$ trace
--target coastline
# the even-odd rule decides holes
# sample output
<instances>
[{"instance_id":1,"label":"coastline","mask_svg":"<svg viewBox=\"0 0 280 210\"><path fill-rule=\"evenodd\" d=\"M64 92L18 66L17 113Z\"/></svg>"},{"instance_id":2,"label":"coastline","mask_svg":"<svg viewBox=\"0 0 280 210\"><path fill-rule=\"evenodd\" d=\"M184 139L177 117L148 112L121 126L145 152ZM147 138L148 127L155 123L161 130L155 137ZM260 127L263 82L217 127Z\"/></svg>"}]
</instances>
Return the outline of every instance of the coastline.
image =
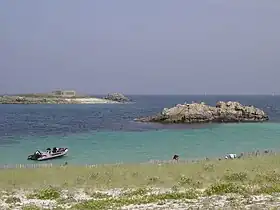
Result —
<instances>
[{"instance_id":1,"label":"coastline","mask_svg":"<svg viewBox=\"0 0 280 210\"><path fill-rule=\"evenodd\" d=\"M77 94L76 91L54 91L51 93L34 93L28 94L8 95L4 95L0 96L0 104L108 104L125 103L132 102L129 98L120 93L110 93L106 96L102 98L99 98L94 96Z\"/></svg>"},{"instance_id":2,"label":"coastline","mask_svg":"<svg viewBox=\"0 0 280 210\"><path fill-rule=\"evenodd\" d=\"M212 158L207 157L192 159L181 159L177 161L171 160L173 159L167 160L151 160L144 162L126 163L122 162L116 163L107 163L87 164L68 164L71 165L69 166L90 168L102 166L107 167L121 166L134 165L147 165L168 164L187 164L200 163L206 161L223 161L225 156L221 157L210 157ZM59 167L65 165L61 163L52 164L54 163L47 163L35 161L31 161L31 163L25 164L4 164L0 165L0 170L9 169L27 169L42 168L46 168ZM265 150L261 151L257 150L253 152L243 152L239 154L236 154L236 159L245 158L251 158L261 156L275 156L279 155L280 157L280 151ZM67 161L63 162L68 165Z\"/></svg>"},{"instance_id":3,"label":"coastline","mask_svg":"<svg viewBox=\"0 0 280 210\"><path fill-rule=\"evenodd\" d=\"M280 205L280 187L278 181L280 174L277 170L279 154L266 153L255 156L229 160L204 160L186 163L176 162L157 164L140 164L98 165L90 167L76 166L69 165L54 167L27 169L22 168L5 170L0 170L0 186L2 190L0 198L0 209L55 209L73 209L77 210L98 209L180 209L197 208L201 209L222 208L253 208L270 209Z\"/></svg>"},{"instance_id":4,"label":"coastline","mask_svg":"<svg viewBox=\"0 0 280 210\"><path fill-rule=\"evenodd\" d=\"M120 104L120 102L109 100L100 98L96 98L90 97L88 98L82 98L68 99L64 99L67 101L72 104Z\"/></svg>"},{"instance_id":5,"label":"coastline","mask_svg":"<svg viewBox=\"0 0 280 210\"><path fill-rule=\"evenodd\" d=\"M1 96L0 99L0 104L122 104L122 102L115 101L101 98L91 97L78 97L72 98L52 97L32 97L26 96L28 97L22 96Z\"/></svg>"}]
</instances>

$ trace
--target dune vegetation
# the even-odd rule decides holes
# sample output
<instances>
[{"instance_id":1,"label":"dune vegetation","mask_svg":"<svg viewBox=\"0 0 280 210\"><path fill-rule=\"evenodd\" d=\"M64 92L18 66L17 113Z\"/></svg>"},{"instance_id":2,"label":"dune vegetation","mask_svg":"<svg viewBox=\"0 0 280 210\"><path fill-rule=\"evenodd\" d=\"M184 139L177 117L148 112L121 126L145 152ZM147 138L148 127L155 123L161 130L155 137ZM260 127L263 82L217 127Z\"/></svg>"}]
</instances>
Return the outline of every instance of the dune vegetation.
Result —
<instances>
[{"instance_id":1,"label":"dune vegetation","mask_svg":"<svg viewBox=\"0 0 280 210\"><path fill-rule=\"evenodd\" d=\"M0 170L0 186L2 190L1 199L1 209L15 209L15 205L19 209L97 209L175 209L198 208L212 209L213 205L222 209L227 207L271 209L280 205L280 155L276 154L263 155L230 160L207 160L185 163L178 162L154 164L133 164L78 166L71 165L36 168L16 168Z\"/></svg>"}]
</instances>

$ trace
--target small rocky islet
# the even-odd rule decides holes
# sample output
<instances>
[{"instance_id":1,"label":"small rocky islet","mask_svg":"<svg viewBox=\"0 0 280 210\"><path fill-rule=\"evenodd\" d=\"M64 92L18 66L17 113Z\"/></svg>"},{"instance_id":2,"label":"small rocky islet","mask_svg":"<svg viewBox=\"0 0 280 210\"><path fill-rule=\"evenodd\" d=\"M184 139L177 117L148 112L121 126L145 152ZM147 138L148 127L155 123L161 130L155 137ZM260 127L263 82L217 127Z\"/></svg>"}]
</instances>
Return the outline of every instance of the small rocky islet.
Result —
<instances>
[{"instance_id":1,"label":"small rocky islet","mask_svg":"<svg viewBox=\"0 0 280 210\"><path fill-rule=\"evenodd\" d=\"M216 102L216 106L211 106L204 103L178 104L174 107L170 108L164 108L161 113L151 116L143 117L135 119L136 121L143 122L171 123L186 123L190 124L197 123L223 123L246 122L261 122L268 121L269 119L268 115L262 110L251 105L247 106L235 101L228 101L226 102L222 101Z\"/></svg>"},{"instance_id":2,"label":"small rocky islet","mask_svg":"<svg viewBox=\"0 0 280 210\"><path fill-rule=\"evenodd\" d=\"M103 98L107 100L116 101L122 103L132 102L130 101L132 100L120 93L110 93L105 97Z\"/></svg>"}]
</instances>

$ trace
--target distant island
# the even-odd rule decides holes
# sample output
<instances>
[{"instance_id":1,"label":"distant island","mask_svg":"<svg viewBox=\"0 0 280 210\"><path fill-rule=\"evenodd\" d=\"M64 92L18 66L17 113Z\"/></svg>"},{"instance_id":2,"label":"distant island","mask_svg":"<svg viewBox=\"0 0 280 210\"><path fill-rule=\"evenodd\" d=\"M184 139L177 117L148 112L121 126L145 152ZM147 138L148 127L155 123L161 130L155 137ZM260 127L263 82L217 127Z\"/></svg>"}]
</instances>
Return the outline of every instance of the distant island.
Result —
<instances>
[{"instance_id":1,"label":"distant island","mask_svg":"<svg viewBox=\"0 0 280 210\"><path fill-rule=\"evenodd\" d=\"M124 103L131 102L131 100L127 97L120 93L111 93L106 96L102 98L94 97L95 96L80 95L75 92L77 91L71 90L57 90L50 93L40 93L24 94L10 95L6 95L0 96L0 104L105 104Z\"/></svg>"},{"instance_id":2,"label":"distant island","mask_svg":"<svg viewBox=\"0 0 280 210\"><path fill-rule=\"evenodd\" d=\"M253 106L247 106L243 105L238 102L230 101L226 102L222 101L218 101L216 106L210 106L205 104L205 103L179 104L174 107L170 108L164 108L162 112L158 114L153 116L149 116L135 119L136 121L145 122L171 123L189 123L187 124L196 123L213 123L242 122L261 122L269 120L268 115L262 110Z\"/></svg>"}]
</instances>

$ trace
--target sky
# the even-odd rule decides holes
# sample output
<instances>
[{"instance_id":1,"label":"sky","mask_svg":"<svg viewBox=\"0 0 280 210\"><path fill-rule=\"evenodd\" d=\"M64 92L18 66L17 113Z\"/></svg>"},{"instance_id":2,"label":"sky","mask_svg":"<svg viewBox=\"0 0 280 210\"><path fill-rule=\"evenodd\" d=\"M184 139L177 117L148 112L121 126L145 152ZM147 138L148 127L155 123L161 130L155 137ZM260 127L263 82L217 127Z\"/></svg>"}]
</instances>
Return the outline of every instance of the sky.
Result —
<instances>
[{"instance_id":1,"label":"sky","mask_svg":"<svg viewBox=\"0 0 280 210\"><path fill-rule=\"evenodd\" d=\"M126 94L263 94L280 93L280 29L279 25L280 17L280 0L236 0L232 1L218 0L199 1L195 0L140 0L136 1L128 0L55 0L41 1L35 0L21 1L1 0L0 5L0 93L5 94L41 92L47 92L57 89L74 89L81 93L96 94L105 94L111 92L121 92Z\"/></svg>"}]
</instances>

